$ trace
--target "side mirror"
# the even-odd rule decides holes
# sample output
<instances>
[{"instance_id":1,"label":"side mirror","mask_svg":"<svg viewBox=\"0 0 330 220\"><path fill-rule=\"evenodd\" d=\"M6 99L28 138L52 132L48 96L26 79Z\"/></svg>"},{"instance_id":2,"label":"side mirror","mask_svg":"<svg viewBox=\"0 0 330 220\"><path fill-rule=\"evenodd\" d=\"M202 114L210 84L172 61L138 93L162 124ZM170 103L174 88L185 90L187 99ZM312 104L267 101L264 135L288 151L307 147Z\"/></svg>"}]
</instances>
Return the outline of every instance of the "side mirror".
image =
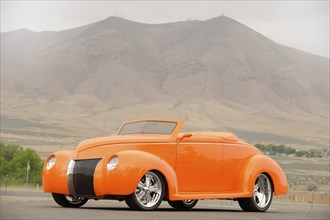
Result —
<instances>
[{"instance_id":1,"label":"side mirror","mask_svg":"<svg viewBox=\"0 0 330 220\"><path fill-rule=\"evenodd\" d=\"M192 136L192 134L191 133L187 133L185 134L180 137L180 141L181 141L185 138L188 138Z\"/></svg>"}]
</instances>

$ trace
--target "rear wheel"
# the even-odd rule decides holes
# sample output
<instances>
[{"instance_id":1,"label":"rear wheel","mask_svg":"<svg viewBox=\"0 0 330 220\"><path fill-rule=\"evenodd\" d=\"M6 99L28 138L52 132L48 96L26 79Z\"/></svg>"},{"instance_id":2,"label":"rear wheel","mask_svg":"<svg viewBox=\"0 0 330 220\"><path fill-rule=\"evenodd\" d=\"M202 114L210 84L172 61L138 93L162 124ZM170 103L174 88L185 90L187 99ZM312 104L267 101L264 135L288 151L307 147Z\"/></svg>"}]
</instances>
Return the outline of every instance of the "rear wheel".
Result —
<instances>
[{"instance_id":1,"label":"rear wheel","mask_svg":"<svg viewBox=\"0 0 330 220\"><path fill-rule=\"evenodd\" d=\"M174 208L177 209L183 210L187 210L191 209L197 204L198 200L183 200L179 201L168 201L169 205Z\"/></svg>"},{"instance_id":2,"label":"rear wheel","mask_svg":"<svg viewBox=\"0 0 330 220\"><path fill-rule=\"evenodd\" d=\"M253 190L253 194L251 198L244 198L238 199L238 202L240 206L244 211L257 212L262 212L266 211L269 207L272 201L273 193L273 189L272 184L269 178L266 174L260 174L255 182L254 188Z\"/></svg>"},{"instance_id":3,"label":"rear wheel","mask_svg":"<svg viewBox=\"0 0 330 220\"><path fill-rule=\"evenodd\" d=\"M164 180L162 176L156 172L152 171L146 173L141 179L134 193L133 193L125 198L125 201L130 208L137 210L155 210L161 203L164 197L165 191L165 185Z\"/></svg>"},{"instance_id":4,"label":"rear wheel","mask_svg":"<svg viewBox=\"0 0 330 220\"><path fill-rule=\"evenodd\" d=\"M60 205L60 206L67 207L77 208L85 204L88 200L87 198L82 197L78 197L70 196L62 194L52 193L52 196L56 203Z\"/></svg>"}]
</instances>

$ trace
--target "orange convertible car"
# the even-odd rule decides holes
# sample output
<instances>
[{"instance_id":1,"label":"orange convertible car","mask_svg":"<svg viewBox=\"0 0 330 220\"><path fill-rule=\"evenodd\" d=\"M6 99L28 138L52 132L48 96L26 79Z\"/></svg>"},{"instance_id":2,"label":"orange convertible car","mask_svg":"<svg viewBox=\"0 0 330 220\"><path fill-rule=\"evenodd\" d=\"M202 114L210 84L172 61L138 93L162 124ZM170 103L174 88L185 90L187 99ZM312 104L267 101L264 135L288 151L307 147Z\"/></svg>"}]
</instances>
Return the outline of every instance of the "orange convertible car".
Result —
<instances>
[{"instance_id":1,"label":"orange convertible car","mask_svg":"<svg viewBox=\"0 0 330 220\"><path fill-rule=\"evenodd\" d=\"M195 132L179 133L184 122L180 120L146 119L137 121L130 121L123 123L117 134L107 137L85 140L78 145L75 151L61 151L53 153L46 160L43 172L43 184L45 192L51 192L55 202L64 207L79 207L85 204L88 199L106 199L125 200L128 206L137 210L155 210L164 199L173 207L177 209L190 209L195 206L198 200L211 199L228 199L237 200L241 208L245 211L253 211L262 212L268 210L274 195L286 193L288 189L286 176L281 168L275 161L261 153L256 147L238 140L234 134L222 132Z\"/></svg>"}]
</instances>

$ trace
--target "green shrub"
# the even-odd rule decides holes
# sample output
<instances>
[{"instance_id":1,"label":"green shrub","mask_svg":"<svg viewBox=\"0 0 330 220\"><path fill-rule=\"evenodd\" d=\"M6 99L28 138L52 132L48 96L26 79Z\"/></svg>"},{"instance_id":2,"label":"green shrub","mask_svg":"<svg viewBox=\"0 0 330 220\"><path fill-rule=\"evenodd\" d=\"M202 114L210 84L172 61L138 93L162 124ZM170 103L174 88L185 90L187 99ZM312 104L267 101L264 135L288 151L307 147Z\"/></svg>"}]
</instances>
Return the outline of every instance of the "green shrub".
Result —
<instances>
[{"instance_id":1,"label":"green shrub","mask_svg":"<svg viewBox=\"0 0 330 220\"><path fill-rule=\"evenodd\" d=\"M8 144L0 142L0 167L1 185L8 184L22 185L26 183L27 169L28 163L30 167L29 174L29 184L42 184L42 174L43 162L34 150L29 148L25 149L18 145L14 144Z\"/></svg>"}]
</instances>

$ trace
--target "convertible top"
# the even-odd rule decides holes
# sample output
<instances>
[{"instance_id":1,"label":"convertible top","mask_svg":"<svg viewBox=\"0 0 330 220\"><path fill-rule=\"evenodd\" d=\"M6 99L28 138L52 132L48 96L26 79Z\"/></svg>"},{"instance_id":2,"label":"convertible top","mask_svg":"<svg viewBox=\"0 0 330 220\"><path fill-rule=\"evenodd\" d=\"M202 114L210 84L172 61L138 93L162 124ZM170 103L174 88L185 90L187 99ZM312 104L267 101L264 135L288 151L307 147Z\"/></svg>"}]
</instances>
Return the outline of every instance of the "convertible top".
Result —
<instances>
[{"instance_id":1,"label":"convertible top","mask_svg":"<svg viewBox=\"0 0 330 220\"><path fill-rule=\"evenodd\" d=\"M230 143L239 141L238 140L238 138L233 133L225 132L188 132L184 133L179 133L178 136L181 137L188 134L192 134L192 136L188 138L183 139L183 142L208 142L213 143L230 142Z\"/></svg>"}]
</instances>

